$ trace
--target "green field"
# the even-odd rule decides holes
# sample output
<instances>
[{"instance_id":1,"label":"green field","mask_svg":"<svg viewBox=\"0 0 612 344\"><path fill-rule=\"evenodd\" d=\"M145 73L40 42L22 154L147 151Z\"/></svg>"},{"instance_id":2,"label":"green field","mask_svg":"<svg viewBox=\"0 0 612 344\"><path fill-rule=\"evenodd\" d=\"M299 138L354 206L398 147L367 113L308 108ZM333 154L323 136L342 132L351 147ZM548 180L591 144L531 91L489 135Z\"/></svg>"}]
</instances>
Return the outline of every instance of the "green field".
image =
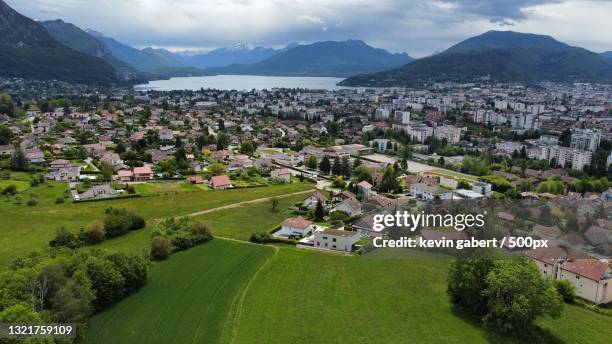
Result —
<instances>
[{"instance_id":1,"label":"green field","mask_svg":"<svg viewBox=\"0 0 612 344\"><path fill-rule=\"evenodd\" d=\"M224 336L223 331L229 329L230 318L232 306L237 303L239 295L255 272L274 251L271 247L238 243L217 239L206 244L176 254L168 261L157 264L151 273L147 285L126 300L97 315L91 320L90 329L86 336L88 343L208 343Z\"/></svg>"},{"instance_id":2,"label":"green field","mask_svg":"<svg viewBox=\"0 0 612 344\"><path fill-rule=\"evenodd\" d=\"M206 214L193 217L197 220L205 222L211 230L214 236L248 241L252 232L270 231L281 223L285 219L292 216L287 208L295 203L304 199L308 194L284 197L279 197L278 211L273 212L269 201L248 204L237 207L223 209ZM99 245L93 246L111 251L117 251L129 253L138 253L149 250L150 246L152 226L139 231L134 232L129 235L106 241Z\"/></svg>"},{"instance_id":3,"label":"green field","mask_svg":"<svg viewBox=\"0 0 612 344\"><path fill-rule=\"evenodd\" d=\"M215 239L212 243L173 256L169 261L155 266L151 274L151 282L135 295L93 318L87 338L89 343L116 342L143 343L171 342L242 343L336 343L340 342L381 343L417 342L422 343L513 343L519 341L502 337L486 330L474 321L452 312L445 290L449 259L382 259L329 254L283 246L273 256L270 248ZM612 335L612 318L574 306L567 306L560 320L541 319L539 324L548 337L546 342L571 343L607 343ZM263 251L255 258L242 258L252 254L258 248ZM245 259L253 264L239 265Z\"/></svg>"},{"instance_id":4,"label":"green field","mask_svg":"<svg viewBox=\"0 0 612 344\"><path fill-rule=\"evenodd\" d=\"M47 183L19 194L23 200L22 204L15 204L14 197L6 201L0 201L0 248L0 265L5 265L14 257L27 254L33 250L47 249L49 240L53 238L57 227L61 225L72 231L77 231L82 227L104 218L104 210L109 207L126 208L131 209L148 220L172 216L179 216L240 202L281 195L312 189L312 184L306 183L296 183L256 188L215 191L202 191L162 194L157 196L78 203L67 202L63 204L55 204L55 199L62 196L67 188L67 183ZM28 198L30 193L36 193L39 197L40 202L38 206L29 207L23 204ZM130 233L123 240L128 240L133 235L144 235L139 233Z\"/></svg>"},{"instance_id":5,"label":"green field","mask_svg":"<svg viewBox=\"0 0 612 344\"><path fill-rule=\"evenodd\" d=\"M215 326L224 321L224 328L212 331L203 339L197 331L191 330L191 338L182 332L193 328L200 323L200 317L185 318L179 313L182 324L177 326L158 325L166 338L176 336L183 342L230 343L326 343L349 342L371 343L428 342L458 343L519 342L487 331L477 322L452 312L446 291L446 278L450 260L438 254L421 251L388 252L379 250L365 257L339 255L299 249L281 245L265 262L261 261L259 271L241 291L233 295L215 296L231 299L234 306L225 308L213 318L203 315ZM165 305L166 299L182 301L182 297L194 297L200 302L204 302L196 291L190 296L185 296L181 289L172 287L158 292L150 291L145 296L135 295L138 301L127 300L109 311L93 317L91 336L97 336L116 327L120 333L130 332L129 343L147 343L150 338L138 335L158 330L143 319L150 315L155 304ZM547 342L568 343L607 343L612 333L612 318L575 306L567 306L560 320L544 319L538 320ZM265 202L217 211L197 217L207 222L217 235L240 239L246 237L254 229L267 229L278 224L286 211L271 213L269 203ZM213 260L206 252L209 243L197 249L199 254L188 250L192 265L183 260L185 253L178 253L170 258L170 262L155 266L152 271L153 281L164 264L174 266L173 259L180 257L181 272L169 277L177 281L191 280L201 266L211 265ZM134 247L126 240L123 245L109 246L105 248L134 251ZM281 201L281 210L293 203L292 196ZM235 251L238 247L253 247L246 243L232 243ZM141 245L148 244L149 237L144 235ZM194 283L204 283L209 279L203 278ZM213 243L231 243L217 239ZM207 300L215 304L221 300ZM89 338L93 344L97 338Z\"/></svg>"}]
</instances>

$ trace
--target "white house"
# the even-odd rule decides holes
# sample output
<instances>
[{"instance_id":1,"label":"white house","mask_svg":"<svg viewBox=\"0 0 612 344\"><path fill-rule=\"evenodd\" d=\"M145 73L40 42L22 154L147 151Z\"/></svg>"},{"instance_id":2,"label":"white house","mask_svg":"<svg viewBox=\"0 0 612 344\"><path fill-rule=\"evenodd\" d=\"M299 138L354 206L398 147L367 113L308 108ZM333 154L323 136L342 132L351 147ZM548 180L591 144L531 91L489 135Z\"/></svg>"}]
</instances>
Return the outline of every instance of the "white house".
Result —
<instances>
[{"instance_id":1,"label":"white house","mask_svg":"<svg viewBox=\"0 0 612 344\"><path fill-rule=\"evenodd\" d=\"M612 302L612 272L612 264L593 259L577 259L575 260L567 260L560 264L558 269L557 280L566 280L573 284L576 288L576 295L596 304L603 304Z\"/></svg>"},{"instance_id":2,"label":"white house","mask_svg":"<svg viewBox=\"0 0 612 344\"><path fill-rule=\"evenodd\" d=\"M342 227L332 229L328 229L321 231L316 231L314 234L314 248L339 251L350 252L353 250L353 246L360 240L360 234L356 231L345 231Z\"/></svg>"},{"instance_id":3,"label":"white house","mask_svg":"<svg viewBox=\"0 0 612 344\"><path fill-rule=\"evenodd\" d=\"M410 192L413 196L421 198L425 200L434 200L437 196L442 200L448 200L452 199L452 191L441 188L437 186L433 186L422 183L412 184L410 187Z\"/></svg>"},{"instance_id":4,"label":"white house","mask_svg":"<svg viewBox=\"0 0 612 344\"><path fill-rule=\"evenodd\" d=\"M297 236L304 237L314 229L313 222L301 217L287 218L281 225L281 229L275 233L275 236L284 236L282 237Z\"/></svg>"},{"instance_id":5,"label":"white house","mask_svg":"<svg viewBox=\"0 0 612 344\"><path fill-rule=\"evenodd\" d=\"M366 199L369 198L372 192L372 186L369 182L365 181L362 181L357 184L358 191L363 194Z\"/></svg>"},{"instance_id":6,"label":"white house","mask_svg":"<svg viewBox=\"0 0 612 344\"><path fill-rule=\"evenodd\" d=\"M316 190L313 194L308 197L303 201L303 205L309 208L314 209L319 201L325 206L325 204L328 200L328 198L322 193Z\"/></svg>"},{"instance_id":7,"label":"white house","mask_svg":"<svg viewBox=\"0 0 612 344\"><path fill-rule=\"evenodd\" d=\"M336 206L336 211L341 211L346 213L350 216L354 216L359 215L362 213L362 209L361 204L357 199L353 198L350 198L343 201Z\"/></svg>"},{"instance_id":8,"label":"white house","mask_svg":"<svg viewBox=\"0 0 612 344\"><path fill-rule=\"evenodd\" d=\"M291 181L291 172L289 169L285 168L281 168L279 169L275 169L271 171L271 177L273 180L282 181L280 182L290 183Z\"/></svg>"},{"instance_id":9,"label":"white house","mask_svg":"<svg viewBox=\"0 0 612 344\"><path fill-rule=\"evenodd\" d=\"M490 197L492 194L492 186L490 183L475 181L472 186L472 191L479 193L485 196Z\"/></svg>"}]
</instances>

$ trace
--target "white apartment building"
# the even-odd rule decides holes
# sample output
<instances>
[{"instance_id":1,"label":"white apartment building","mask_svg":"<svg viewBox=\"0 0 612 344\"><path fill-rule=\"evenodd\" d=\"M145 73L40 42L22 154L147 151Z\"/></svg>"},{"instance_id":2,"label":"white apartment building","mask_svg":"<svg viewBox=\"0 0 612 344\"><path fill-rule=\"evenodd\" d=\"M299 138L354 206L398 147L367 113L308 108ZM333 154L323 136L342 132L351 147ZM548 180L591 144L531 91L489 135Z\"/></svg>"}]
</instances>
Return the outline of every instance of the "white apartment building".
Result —
<instances>
[{"instance_id":1,"label":"white apartment building","mask_svg":"<svg viewBox=\"0 0 612 344\"><path fill-rule=\"evenodd\" d=\"M448 200L452 199L452 191L441 188L442 187L428 185L423 183L418 183L410 185L410 192L413 196L421 198L425 200L430 200L428 201L434 200L437 196L442 200Z\"/></svg>"},{"instance_id":2,"label":"white apartment building","mask_svg":"<svg viewBox=\"0 0 612 344\"><path fill-rule=\"evenodd\" d=\"M588 150L592 152L595 152L599 146L601 139L601 133L590 129L576 129L572 134L570 147L573 148L583 150Z\"/></svg>"},{"instance_id":3,"label":"white apartment building","mask_svg":"<svg viewBox=\"0 0 612 344\"><path fill-rule=\"evenodd\" d=\"M461 139L461 135L463 131L463 128L457 127L450 125L446 125L444 126L439 126L434 129L434 136L439 139L446 139L449 143L454 144L458 143Z\"/></svg>"},{"instance_id":4,"label":"white apartment building","mask_svg":"<svg viewBox=\"0 0 612 344\"><path fill-rule=\"evenodd\" d=\"M542 145L540 148L540 160L546 160L550 162L554 159L559 166L566 166L566 164L570 164L572 169L581 170L587 165L590 165L592 156L592 152L553 145Z\"/></svg>"},{"instance_id":5,"label":"white apartment building","mask_svg":"<svg viewBox=\"0 0 612 344\"><path fill-rule=\"evenodd\" d=\"M407 126L407 134L412 138L421 143L425 142L425 140L429 137L433 136L433 129L434 128L423 125L420 125L416 126Z\"/></svg>"},{"instance_id":6,"label":"white apartment building","mask_svg":"<svg viewBox=\"0 0 612 344\"><path fill-rule=\"evenodd\" d=\"M375 114L375 118L378 119L388 119L390 116L390 109L380 108L376 110Z\"/></svg>"},{"instance_id":7,"label":"white apartment building","mask_svg":"<svg viewBox=\"0 0 612 344\"><path fill-rule=\"evenodd\" d=\"M410 116L411 116L410 112L406 111L395 111L395 121L402 124L402 125L406 125L410 124Z\"/></svg>"}]
</instances>

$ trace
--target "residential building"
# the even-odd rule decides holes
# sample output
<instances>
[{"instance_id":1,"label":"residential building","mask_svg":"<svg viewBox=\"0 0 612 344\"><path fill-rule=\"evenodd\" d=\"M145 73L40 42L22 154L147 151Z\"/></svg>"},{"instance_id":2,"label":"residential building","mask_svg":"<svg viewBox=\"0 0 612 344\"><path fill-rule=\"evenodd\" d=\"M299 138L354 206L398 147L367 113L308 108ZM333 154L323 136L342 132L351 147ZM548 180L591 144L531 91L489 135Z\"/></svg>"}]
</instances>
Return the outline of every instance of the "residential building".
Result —
<instances>
[{"instance_id":1,"label":"residential building","mask_svg":"<svg viewBox=\"0 0 612 344\"><path fill-rule=\"evenodd\" d=\"M441 188L441 187L429 185L423 183L414 184L410 185L410 192L413 196L421 198L425 200L433 200L437 197L442 200L448 200L452 199L452 191Z\"/></svg>"},{"instance_id":2,"label":"residential building","mask_svg":"<svg viewBox=\"0 0 612 344\"><path fill-rule=\"evenodd\" d=\"M354 246L360 239L360 235L358 231L347 231L342 227L332 229L328 229L321 231L315 231L314 236L314 246L315 248L339 251L348 252L352 252Z\"/></svg>"},{"instance_id":3,"label":"residential building","mask_svg":"<svg viewBox=\"0 0 612 344\"><path fill-rule=\"evenodd\" d=\"M290 170L286 168L279 168L281 169L276 169L272 170L271 174L271 178L274 180L279 181L286 183L290 183L291 181L291 175L292 175Z\"/></svg>"},{"instance_id":4,"label":"residential building","mask_svg":"<svg viewBox=\"0 0 612 344\"><path fill-rule=\"evenodd\" d=\"M599 146L601 139L601 133L590 129L576 129L571 136L571 140L570 147L575 149L584 150L595 152Z\"/></svg>"},{"instance_id":5,"label":"residential building","mask_svg":"<svg viewBox=\"0 0 612 344\"><path fill-rule=\"evenodd\" d=\"M229 177L225 175L220 175L222 176L214 176L210 178L209 185L212 188L216 190L222 190L227 189L232 187L230 178Z\"/></svg>"}]
</instances>

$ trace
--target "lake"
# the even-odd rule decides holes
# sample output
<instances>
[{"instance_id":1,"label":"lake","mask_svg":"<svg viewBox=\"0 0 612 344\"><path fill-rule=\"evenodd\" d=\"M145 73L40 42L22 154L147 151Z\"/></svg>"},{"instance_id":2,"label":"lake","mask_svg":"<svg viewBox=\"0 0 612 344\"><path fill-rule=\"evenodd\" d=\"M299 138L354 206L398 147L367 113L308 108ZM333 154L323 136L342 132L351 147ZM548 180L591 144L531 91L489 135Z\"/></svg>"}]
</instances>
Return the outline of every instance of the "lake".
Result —
<instances>
[{"instance_id":1,"label":"lake","mask_svg":"<svg viewBox=\"0 0 612 344\"><path fill-rule=\"evenodd\" d=\"M144 84L134 86L134 89L138 91L154 90L161 91L184 90L198 90L202 88L207 89L233 90L270 89L277 87L282 88L295 88L316 89L333 90L345 88L337 85L344 78L328 77L293 77L271 76L231 75L219 75L217 76L185 77L176 77L166 80L157 80Z\"/></svg>"}]
</instances>

